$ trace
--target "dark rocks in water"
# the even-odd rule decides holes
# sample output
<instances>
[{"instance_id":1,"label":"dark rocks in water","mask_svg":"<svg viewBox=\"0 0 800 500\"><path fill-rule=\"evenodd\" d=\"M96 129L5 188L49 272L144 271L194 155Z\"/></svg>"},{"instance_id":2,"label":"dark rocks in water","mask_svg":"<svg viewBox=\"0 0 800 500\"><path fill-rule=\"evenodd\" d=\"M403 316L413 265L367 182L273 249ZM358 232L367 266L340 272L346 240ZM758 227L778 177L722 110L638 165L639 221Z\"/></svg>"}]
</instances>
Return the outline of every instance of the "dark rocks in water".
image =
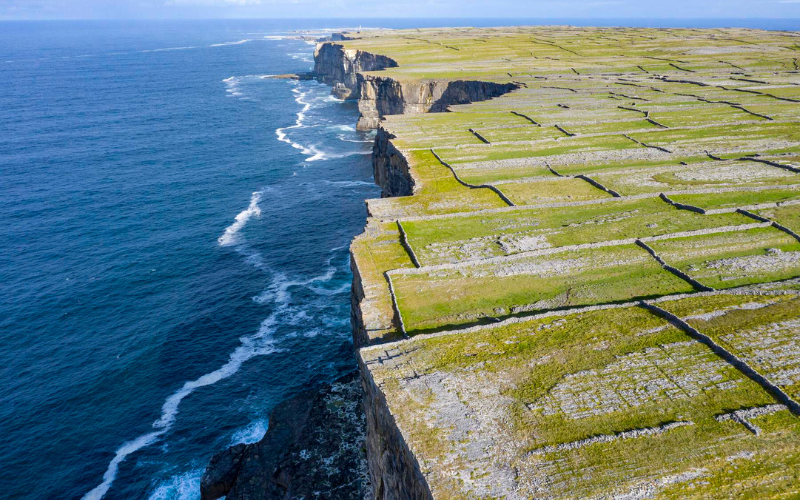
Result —
<instances>
[{"instance_id":1,"label":"dark rocks in water","mask_svg":"<svg viewBox=\"0 0 800 500\"><path fill-rule=\"evenodd\" d=\"M296 80L310 80L314 79L314 75L311 73L299 73L295 74L285 74L269 75L263 78L283 79Z\"/></svg>"},{"instance_id":2,"label":"dark rocks in water","mask_svg":"<svg viewBox=\"0 0 800 500\"><path fill-rule=\"evenodd\" d=\"M260 442L248 445L238 444L213 456L201 480L201 500L215 500L225 495L226 500L302 499L359 500L371 497L365 453L365 422L361 406L362 391L357 373L352 374L320 389L305 391L275 407L270 414L268 431Z\"/></svg>"},{"instance_id":3,"label":"dark rocks in water","mask_svg":"<svg viewBox=\"0 0 800 500\"><path fill-rule=\"evenodd\" d=\"M241 465L242 456L247 446L244 444L239 444L213 456L202 479L203 489L202 498L215 499L226 495L235 484Z\"/></svg>"}]
</instances>

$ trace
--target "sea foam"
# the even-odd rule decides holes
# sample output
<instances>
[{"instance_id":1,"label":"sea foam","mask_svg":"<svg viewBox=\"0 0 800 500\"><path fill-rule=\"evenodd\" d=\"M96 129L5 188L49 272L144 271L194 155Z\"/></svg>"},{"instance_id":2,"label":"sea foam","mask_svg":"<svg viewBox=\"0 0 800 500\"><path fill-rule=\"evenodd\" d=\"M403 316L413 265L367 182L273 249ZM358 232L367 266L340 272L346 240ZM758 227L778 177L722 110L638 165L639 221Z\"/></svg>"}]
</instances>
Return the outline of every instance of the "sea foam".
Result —
<instances>
[{"instance_id":1,"label":"sea foam","mask_svg":"<svg viewBox=\"0 0 800 500\"><path fill-rule=\"evenodd\" d=\"M303 161L310 162L324 160L328 159L328 155L319 149L314 145L307 146L294 141L288 135L290 130L297 130L305 127L306 113L311 109L312 104L306 100L308 93L300 90L296 87L291 90L295 95L295 101L303 106L301 110L296 114L297 118L294 125L279 128L275 130L276 136L279 141L289 144L294 148L300 150L302 154L309 156Z\"/></svg>"},{"instance_id":2,"label":"sea foam","mask_svg":"<svg viewBox=\"0 0 800 500\"><path fill-rule=\"evenodd\" d=\"M176 419L181 401L197 389L214 384L236 373L244 362L255 357L273 353L279 351L272 336L276 325L279 309L264 320L255 334L240 338L241 344L230 354L228 362L215 371L205 374L194 380L186 382L180 389L168 397L162 406L161 417L152 424L157 431L144 434L131 441L124 443L117 451L104 474L102 483L83 496L83 500L100 500L108 491L116 477L121 463L131 454L156 442L161 436L169 431Z\"/></svg>"},{"instance_id":3,"label":"sea foam","mask_svg":"<svg viewBox=\"0 0 800 500\"><path fill-rule=\"evenodd\" d=\"M234 446L238 444L251 444L260 441L266 433L268 428L268 420L260 419L252 422L245 427L235 432L231 438L230 445Z\"/></svg>"},{"instance_id":4,"label":"sea foam","mask_svg":"<svg viewBox=\"0 0 800 500\"><path fill-rule=\"evenodd\" d=\"M213 44L209 45L209 47L218 47L227 46L238 45L246 43L252 41L251 39L245 39L241 40L232 42L228 42Z\"/></svg>"},{"instance_id":5,"label":"sea foam","mask_svg":"<svg viewBox=\"0 0 800 500\"><path fill-rule=\"evenodd\" d=\"M196 469L183 474L174 476L160 485L148 498L148 500L194 500L200 497L200 487L203 469Z\"/></svg>"},{"instance_id":6,"label":"sea foam","mask_svg":"<svg viewBox=\"0 0 800 500\"><path fill-rule=\"evenodd\" d=\"M247 208L238 214L235 218L235 222L226 228L223 234L218 239L219 246L230 246L235 245L241 241L240 232L252 217L260 217L261 213L259 205L262 194L260 190L251 194L250 202Z\"/></svg>"}]
</instances>

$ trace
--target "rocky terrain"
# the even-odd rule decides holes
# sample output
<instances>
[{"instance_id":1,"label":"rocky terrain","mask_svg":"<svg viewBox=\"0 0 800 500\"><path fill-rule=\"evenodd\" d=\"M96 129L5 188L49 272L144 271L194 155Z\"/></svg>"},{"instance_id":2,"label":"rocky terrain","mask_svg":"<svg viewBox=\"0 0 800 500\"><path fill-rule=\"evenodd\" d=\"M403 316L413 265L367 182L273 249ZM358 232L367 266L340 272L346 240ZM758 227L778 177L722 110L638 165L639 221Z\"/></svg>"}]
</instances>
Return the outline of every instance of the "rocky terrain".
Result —
<instances>
[{"instance_id":1,"label":"rocky terrain","mask_svg":"<svg viewBox=\"0 0 800 500\"><path fill-rule=\"evenodd\" d=\"M361 408L363 396L359 377L353 374L324 387L305 391L275 407L270 414L268 432L259 442L252 444L240 444L219 453L212 458L202 478L201 500L214 500L224 497L228 500L294 499L359 500L373 498L366 465L364 415Z\"/></svg>"},{"instance_id":2,"label":"rocky terrain","mask_svg":"<svg viewBox=\"0 0 800 500\"><path fill-rule=\"evenodd\" d=\"M338 41L317 46L317 73L339 96L359 100L359 128L378 128L372 161L384 198L368 201L370 219L351 247L353 272L352 319L364 393L367 459L373 494L377 499L584 498L787 498L800 495L800 324L800 68L797 55L800 34L737 29L540 28L440 29L344 33Z\"/></svg>"}]
</instances>

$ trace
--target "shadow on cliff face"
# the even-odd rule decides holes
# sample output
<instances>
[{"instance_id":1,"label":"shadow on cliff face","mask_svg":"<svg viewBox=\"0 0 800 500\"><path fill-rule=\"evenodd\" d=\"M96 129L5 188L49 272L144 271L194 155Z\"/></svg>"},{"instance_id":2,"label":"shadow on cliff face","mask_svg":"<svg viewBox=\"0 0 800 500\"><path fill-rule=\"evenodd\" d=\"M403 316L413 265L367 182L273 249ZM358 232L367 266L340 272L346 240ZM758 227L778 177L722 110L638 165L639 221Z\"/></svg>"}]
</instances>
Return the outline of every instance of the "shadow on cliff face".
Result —
<instances>
[{"instance_id":1,"label":"shadow on cliff face","mask_svg":"<svg viewBox=\"0 0 800 500\"><path fill-rule=\"evenodd\" d=\"M378 128L383 117L388 115L409 114L416 114L447 111L448 106L482 101L503 95L520 88L520 84L511 82L501 83L482 81L466 81L462 80L452 81L405 82L390 78L357 73L357 91L352 94L358 97L358 106L361 114L357 124L357 129L366 130Z\"/></svg>"},{"instance_id":2,"label":"shadow on cliff face","mask_svg":"<svg viewBox=\"0 0 800 500\"><path fill-rule=\"evenodd\" d=\"M361 116L356 127L360 130L377 129L382 117L388 115L447 111L447 106L482 101L503 95L519 88L520 84L511 82L501 83L486 81L428 81L422 83L369 74L390 68L398 67L398 62L387 56L356 50L346 50L343 45L330 42L318 44L314 54L315 64L312 75L321 81L332 86L332 94L341 99L358 100Z\"/></svg>"},{"instance_id":3,"label":"shadow on cliff face","mask_svg":"<svg viewBox=\"0 0 800 500\"><path fill-rule=\"evenodd\" d=\"M465 81L460 80L448 82L446 88L442 94L430 107L429 112L445 112L450 105L467 104L482 101L501 96L514 90L518 89L521 85L514 83L501 83L478 81Z\"/></svg>"},{"instance_id":4,"label":"shadow on cliff face","mask_svg":"<svg viewBox=\"0 0 800 500\"><path fill-rule=\"evenodd\" d=\"M325 499L360 500L371 497L365 449L365 420L361 405L363 395L358 374L353 373L319 389L305 391L275 407L270 414L268 431L262 440L253 444L239 444L213 456L201 481L201 500L215 500L224 496L229 500L316 498Z\"/></svg>"}]
</instances>

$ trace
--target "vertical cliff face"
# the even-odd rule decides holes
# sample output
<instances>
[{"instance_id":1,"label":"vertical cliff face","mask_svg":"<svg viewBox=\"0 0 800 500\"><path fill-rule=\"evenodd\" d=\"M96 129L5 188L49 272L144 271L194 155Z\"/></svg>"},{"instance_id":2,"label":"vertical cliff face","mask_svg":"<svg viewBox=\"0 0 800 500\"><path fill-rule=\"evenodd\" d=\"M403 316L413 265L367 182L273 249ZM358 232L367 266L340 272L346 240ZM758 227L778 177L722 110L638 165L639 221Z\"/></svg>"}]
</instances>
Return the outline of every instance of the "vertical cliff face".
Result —
<instances>
[{"instance_id":1,"label":"vertical cliff face","mask_svg":"<svg viewBox=\"0 0 800 500\"><path fill-rule=\"evenodd\" d=\"M366 367L360 365L367 427L366 449L369 465L370 481L374 500L434 500L418 463L405 441L382 393L375 383Z\"/></svg>"},{"instance_id":2,"label":"vertical cliff face","mask_svg":"<svg viewBox=\"0 0 800 500\"><path fill-rule=\"evenodd\" d=\"M405 82L389 77L363 74L397 66L394 59L361 51L346 50L341 44L326 42L318 45L315 54L315 77L333 87L333 94L342 99L357 99L360 115L357 126L359 130L377 129L372 155L375 182L382 187L382 197L407 196L413 195L417 186L406 156L394 145L392 133L380 125L382 117L395 114L443 112L451 105L481 101L502 95L518 88L518 84L475 81L423 81ZM433 499L415 456L407 446L382 393L372 379L369 370L361 365L361 382L364 393L363 405L366 416L366 443L368 467L375 500ZM352 258L353 283L351 297L351 320L356 348L370 345L370 332L376 328L368 309L362 308L366 296L358 259Z\"/></svg>"},{"instance_id":3,"label":"vertical cliff face","mask_svg":"<svg viewBox=\"0 0 800 500\"><path fill-rule=\"evenodd\" d=\"M315 59L314 74L323 82L333 86L333 93L340 99L358 99L357 75L364 71L375 71L398 66L394 60L385 56L372 54L358 50L347 50L341 45L330 42L326 42L317 45L314 58Z\"/></svg>"},{"instance_id":4,"label":"vertical cliff face","mask_svg":"<svg viewBox=\"0 0 800 500\"><path fill-rule=\"evenodd\" d=\"M415 181L411 173L407 160L401 151L396 148L392 141L394 136L384 128L379 127L373 147L372 156L373 169L375 182L382 188L382 197L407 196L414 194Z\"/></svg>"},{"instance_id":5,"label":"vertical cliff face","mask_svg":"<svg viewBox=\"0 0 800 500\"><path fill-rule=\"evenodd\" d=\"M333 87L333 94L342 99L358 99L360 116L357 126L359 130L376 129L384 115L446 111L448 106L485 100L499 96L518 88L518 84L475 81L444 81L404 82L388 77L362 74L399 66L396 61L388 57L357 50L347 50L342 45L331 42L319 43L316 49L314 73L317 78Z\"/></svg>"},{"instance_id":6,"label":"vertical cliff face","mask_svg":"<svg viewBox=\"0 0 800 500\"><path fill-rule=\"evenodd\" d=\"M356 74L360 116L357 126L358 130L367 130L377 128L382 116L398 114L411 114L433 112L445 112L450 105L463 104L485 100L502 95L518 88L518 84L475 81L435 81L406 83L389 78L370 75Z\"/></svg>"}]
</instances>

